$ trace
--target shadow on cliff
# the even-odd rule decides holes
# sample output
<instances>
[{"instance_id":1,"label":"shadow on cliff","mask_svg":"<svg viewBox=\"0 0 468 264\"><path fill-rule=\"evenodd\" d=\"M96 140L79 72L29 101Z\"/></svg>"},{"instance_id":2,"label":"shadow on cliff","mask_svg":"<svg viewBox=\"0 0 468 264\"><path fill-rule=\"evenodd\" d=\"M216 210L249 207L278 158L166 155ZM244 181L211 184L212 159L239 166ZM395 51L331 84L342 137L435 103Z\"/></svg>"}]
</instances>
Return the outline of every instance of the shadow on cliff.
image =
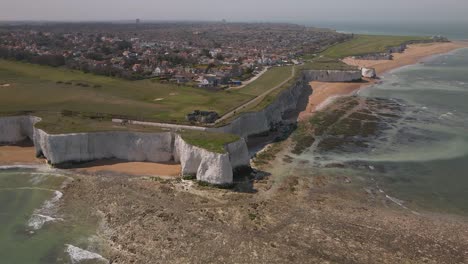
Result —
<instances>
[{"instance_id":1,"label":"shadow on cliff","mask_svg":"<svg viewBox=\"0 0 468 264\"><path fill-rule=\"evenodd\" d=\"M244 171L235 173L233 181L232 189L231 190L235 192L244 193L257 193L257 191L254 187L254 182L262 179L271 175L270 173L250 169L249 171Z\"/></svg>"},{"instance_id":2,"label":"shadow on cliff","mask_svg":"<svg viewBox=\"0 0 468 264\"><path fill-rule=\"evenodd\" d=\"M33 141L28 138L26 139L12 144L10 143L0 143L0 146L13 146L17 147L26 148L34 147L34 145Z\"/></svg>"},{"instance_id":3,"label":"shadow on cliff","mask_svg":"<svg viewBox=\"0 0 468 264\"><path fill-rule=\"evenodd\" d=\"M287 121L297 121L298 117L300 113L306 110L309 100L310 94L311 96L313 92L313 88L309 85L309 88L303 89L303 90L296 105L296 109L288 111L283 114L283 119Z\"/></svg>"},{"instance_id":4,"label":"shadow on cliff","mask_svg":"<svg viewBox=\"0 0 468 264\"><path fill-rule=\"evenodd\" d=\"M249 155L253 158L255 157L257 152L263 149L267 145L274 142L278 142L286 140L293 133L297 126L297 121L300 113L306 109L308 104L309 98L313 91L312 87L309 86L303 90L296 105L296 109L285 112L282 117L284 121L279 124L274 125L269 132L253 135L249 137L247 143L249 151ZM232 190L236 192L249 193L256 193L257 191L254 187L254 182L270 176L271 174L267 172L254 170L246 172L235 173L234 178L233 186Z\"/></svg>"}]
</instances>

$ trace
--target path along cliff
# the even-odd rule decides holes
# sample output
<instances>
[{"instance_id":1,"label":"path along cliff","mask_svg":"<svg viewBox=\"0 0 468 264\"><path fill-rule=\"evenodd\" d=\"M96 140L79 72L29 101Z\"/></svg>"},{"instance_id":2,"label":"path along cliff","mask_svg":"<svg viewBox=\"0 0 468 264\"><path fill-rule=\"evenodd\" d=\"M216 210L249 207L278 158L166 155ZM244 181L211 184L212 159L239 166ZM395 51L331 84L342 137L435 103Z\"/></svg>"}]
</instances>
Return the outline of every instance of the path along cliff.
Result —
<instances>
[{"instance_id":1,"label":"path along cliff","mask_svg":"<svg viewBox=\"0 0 468 264\"><path fill-rule=\"evenodd\" d=\"M86 133L50 134L43 130L36 128L35 124L41 121L41 118L33 116L17 116L0 118L0 143L16 143L28 138L33 141L37 156L44 156L50 164L57 165L68 163L80 163L94 160L114 158L131 161L164 162L180 162L182 169L181 175L196 175L198 180L214 184L230 184L233 180L233 171L239 168L250 166L248 151L245 139L249 136L269 131L276 124L282 122L286 112L297 109L299 99L304 92L311 89L309 82L315 80L355 81L360 76L360 72L319 71L307 71L302 73L296 82L289 88L281 92L272 103L262 110L255 112L249 112L241 114L229 124L221 127L195 127L132 121L129 122L136 124L151 125L172 129L165 132L151 133L143 132L121 131L92 132ZM223 153L213 152L186 142L176 129L182 129L200 130L208 132L229 133L239 135L241 139L225 145ZM274 86L269 92L279 88ZM123 120L113 120L118 123Z\"/></svg>"}]
</instances>

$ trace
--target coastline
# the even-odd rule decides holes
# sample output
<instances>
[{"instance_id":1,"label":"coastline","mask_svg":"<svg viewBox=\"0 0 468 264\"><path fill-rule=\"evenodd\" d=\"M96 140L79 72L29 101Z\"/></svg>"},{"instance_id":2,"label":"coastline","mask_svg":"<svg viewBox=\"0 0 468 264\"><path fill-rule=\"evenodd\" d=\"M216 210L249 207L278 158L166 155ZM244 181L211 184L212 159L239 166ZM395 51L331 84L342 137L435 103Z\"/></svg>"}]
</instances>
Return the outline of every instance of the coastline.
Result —
<instances>
[{"instance_id":1,"label":"coastline","mask_svg":"<svg viewBox=\"0 0 468 264\"><path fill-rule=\"evenodd\" d=\"M359 60L347 57L343 60L346 64L359 67L366 67L375 68L378 76L381 76L393 70L410 65L416 64L430 57L448 53L463 48L468 48L468 42L460 41L444 43L419 44L409 45L407 49L402 53L394 53L394 60ZM352 95L356 93L361 89L368 87L380 81L379 79L375 79L363 78L363 82L351 82L347 83L329 82L319 82L315 81L310 83L314 92L309 97L309 101L305 110L299 114L298 121L303 121L312 116L317 111L319 111L332 102L337 98Z\"/></svg>"},{"instance_id":2,"label":"coastline","mask_svg":"<svg viewBox=\"0 0 468 264\"><path fill-rule=\"evenodd\" d=\"M105 172L135 176L161 176L174 177L180 175L181 165L179 164L144 162L130 162L114 159L107 160L101 160L88 162L74 166L66 171L74 171L80 174L90 174L107 173ZM0 146L0 166L45 165L46 161L40 158L36 158L36 155L34 146L24 145L7 145L3 146Z\"/></svg>"},{"instance_id":3,"label":"coastline","mask_svg":"<svg viewBox=\"0 0 468 264\"><path fill-rule=\"evenodd\" d=\"M428 213L415 215L390 201L377 191L370 194L360 189L352 189L358 183L342 177L335 178L319 175L312 177L300 177L291 169L291 175L280 180L275 177L255 180L252 184L258 194L250 194L195 185L188 181L157 181L131 175L148 175L143 170L145 166L155 166L154 170L159 172L158 166L173 166L168 164L123 162L109 160L81 164L87 168L74 168L74 181L65 189L62 210L71 215L79 208L85 208L96 213L102 221L98 229L98 237L103 239L103 256L118 262L149 262L162 258L168 263L195 262L298 262L330 262L361 263L365 262L410 263L462 263L468 257L465 249L468 241L467 224L463 217L449 215L435 216ZM337 97L350 95L373 83L322 83L322 93L318 93L314 86L314 93L321 94L323 99L316 107L320 109ZM29 147L9 146L0 146L0 154L5 148L17 149L19 157L28 162L37 161L43 165L44 161L26 153L30 151ZM273 164L280 164L285 156L279 155ZM112 172L127 174L123 176L103 173ZM268 171L278 174L271 166ZM327 93L334 88L335 94ZM88 177L87 172L96 177Z\"/></svg>"}]
</instances>

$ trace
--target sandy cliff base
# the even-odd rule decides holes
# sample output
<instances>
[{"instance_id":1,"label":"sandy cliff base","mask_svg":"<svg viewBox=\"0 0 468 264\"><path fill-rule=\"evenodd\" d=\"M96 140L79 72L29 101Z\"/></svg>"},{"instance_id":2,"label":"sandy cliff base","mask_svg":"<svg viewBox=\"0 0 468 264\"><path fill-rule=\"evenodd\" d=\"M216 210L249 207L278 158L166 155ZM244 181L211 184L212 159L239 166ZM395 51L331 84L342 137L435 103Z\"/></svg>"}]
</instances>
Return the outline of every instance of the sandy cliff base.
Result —
<instances>
[{"instance_id":1,"label":"sandy cliff base","mask_svg":"<svg viewBox=\"0 0 468 264\"><path fill-rule=\"evenodd\" d=\"M361 67L371 67L376 69L378 76L380 76L391 70L417 63L423 59L433 55L443 54L460 48L468 47L468 42L452 42L448 43L441 43L425 44L409 45L407 50L403 53L394 53L394 60L358 60L350 58L345 58L344 62L350 65ZM351 94L363 88L373 84L379 80L371 79L366 79L362 82L354 83L311 82L311 85L314 91L309 98L309 103L305 111L300 114L298 120L304 120L311 116L314 112L319 110L324 106L337 97Z\"/></svg>"},{"instance_id":2,"label":"sandy cliff base","mask_svg":"<svg viewBox=\"0 0 468 264\"><path fill-rule=\"evenodd\" d=\"M34 147L26 146L0 146L0 165L25 164L23 165L40 164L44 164L43 160L35 158L36 155Z\"/></svg>"},{"instance_id":3,"label":"sandy cliff base","mask_svg":"<svg viewBox=\"0 0 468 264\"><path fill-rule=\"evenodd\" d=\"M71 169L83 173L89 173L93 174L97 173L108 172L114 173L139 176L143 175L148 176L176 176L180 175L181 168L180 164L169 164L145 162L129 162L118 160L103 160L101 161L94 161L78 165ZM35 158L35 148L27 145L13 146L0 146L0 165L23 165L44 164L46 160Z\"/></svg>"},{"instance_id":4,"label":"sandy cliff base","mask_svg":"<svg viewBox=\"0 0 468 264\"><path fill-rule=\"evenodd\" d=\"M181 171L181 164L165 164L161 163L141 162L128 162L116 160L105 160L103 161L95 161L79 165L76 170L80 172L93 173L111 172L129 175L140 176L142 175L147 176L179 176Z\"/></svg>"}]
</instances>

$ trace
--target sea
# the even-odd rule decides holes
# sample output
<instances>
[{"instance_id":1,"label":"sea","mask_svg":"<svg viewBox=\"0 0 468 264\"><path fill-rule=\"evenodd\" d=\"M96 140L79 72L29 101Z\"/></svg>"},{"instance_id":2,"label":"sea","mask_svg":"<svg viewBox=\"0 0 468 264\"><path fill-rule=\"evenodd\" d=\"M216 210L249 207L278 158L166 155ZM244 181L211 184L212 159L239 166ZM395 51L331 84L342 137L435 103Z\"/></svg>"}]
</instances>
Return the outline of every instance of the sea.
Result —
<instances>
[{"instance_id":1,"label":"sea","mask_svg":"<svg viewBox=\"0 0 468 264\"><path fill-rule=\"evenodd\" d=\"M398 205L416 212L420 211L464 215L468 213L468 49L460 49L450 53L428 58L420 63L396 69L382 76L382 82L360 90L357 96L361 98L373 99L398 105L401 110L393 121L385 125L384 129L364 147L336 149L332 151L320 151L314 146L306 151L297 158L302 161L294 168L293 173L316 175L346 176L353 181L364 182L367 186L376 190ZM341 166L329 166L337 163Z\"/></svg>"},{"instance_id":2,"label":"sea","mask_svg":"<svg viewBox=\"0 0 468 264\"><path fill-rule=\"evenodd\" d=\"M81 260L92 259L85 263L102 263L102 257L95 252L87 250L91 246L95 246L99 244L93 241L97 226L96 222L89 221L87 217L82 217L78 208L75 213L69 210L65 213L60 208L63 196L63 189L71 181L68 176L47 167L21 167L0 166L0 263L11 264L37 264L64 263L77 263Z\"/></svg>"},{"instance_id":3,"label":"sea","mask_svg":"<svg viewBox=\"0 0 468 264\"><path fill-rule=\"evenodd\" d=\"M444 36L452 40L468 40L468 22L414 22L402 21L398 22L394 21L386 22L375 22L377 21L367 22L352 21L348 22L330 22L318 21L312 22L300 22L305 25L333 29L343 33L365 34L378 35L389 35L412 36L434 36L439 35Z\"/></svg>"},{"instance_id":4,"label":"sea","mask_svg":"<svg viewBox=\"0 0 468 264\"><path fill-rule=\"evenodd\" d=\"M314 162L302 163L293 170L311 174L324 173L337 176L346 175L353 180L365 179L399 205L415 211L427 210L445 213L468 215L468 48L428 59L422 63L397 69L383 76L382 83L362 90L358 96L394 100L405 106L405 113L382 136L370 143L370 147L364 151L348 152L321 153L312 150L304 152L298 159ZM60 172L34 168L12 168L0 167L0 263L29 263L79 263L80 259L93 258L98 262L103 261L95 253L99 250L90 250L97 223L88 223L77 215L65 214L58 209L61 203L63 189L69 179ZM426 25L378 25L352 23L310 23L316 26L326 26L341 31L368 34L415 35L443 35L453 39L468 39L468 25ZM327 161L360 165L329 168L319 163ZM285 176L292 168L283 168Z\"/></svg>"}]
</instances>

